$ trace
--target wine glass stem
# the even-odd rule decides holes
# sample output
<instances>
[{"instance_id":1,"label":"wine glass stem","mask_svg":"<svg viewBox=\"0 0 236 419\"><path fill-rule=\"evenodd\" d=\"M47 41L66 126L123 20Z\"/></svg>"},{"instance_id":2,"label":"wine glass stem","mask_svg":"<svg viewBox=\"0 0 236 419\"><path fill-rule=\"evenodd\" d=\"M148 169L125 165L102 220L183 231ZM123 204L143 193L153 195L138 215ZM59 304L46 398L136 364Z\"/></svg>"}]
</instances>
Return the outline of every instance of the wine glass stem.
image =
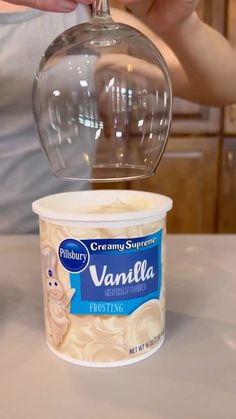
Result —
<instances>
[{"instance_id":1,"label":"wine glass stem","mask_svg":"<svg viewBox=\"0 0 236 419\"><path fill-rule=\"evenodd\" d=\"M99 17L102 18L109 20L111 20L109 5L107 0L95 0L93 3L92 8L92 12L93 18Z\"/></svg>"}]
</instances>

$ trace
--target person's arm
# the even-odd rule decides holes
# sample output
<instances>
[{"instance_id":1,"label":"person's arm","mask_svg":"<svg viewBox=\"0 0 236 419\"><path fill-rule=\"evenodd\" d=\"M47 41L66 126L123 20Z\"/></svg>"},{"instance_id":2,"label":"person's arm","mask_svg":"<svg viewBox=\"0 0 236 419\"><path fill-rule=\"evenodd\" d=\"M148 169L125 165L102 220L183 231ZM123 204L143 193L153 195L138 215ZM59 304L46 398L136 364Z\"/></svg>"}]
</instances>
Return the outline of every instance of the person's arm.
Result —
<instances>
[{"instance_id":1,"label":"person's arm","mask_svg":"<svg viewBox=\"0 0 236 419\"><path fill-rule=\"evenodd\" d=\"M170 70L175 95L189 100L207 105L218 106L232 103L236 101L236 45L231 45L228 40L215 30L201 21L195 10L198 1L178 0L155 0L152 4L147 2L150 0L141 0L137 3L127 2L128 7L146 23L144 25L136 19L135 26L146 34L159 47L165 58ZM131 15L129 24L134 24L134 21ZM160 37L165 43L169 48L160 42Z\"/></svg>"},{"instance_id":2,"label":"person's arm","mask_svg":"<svg viewBox=\"0 0 236 419\"><path fill-rule=\"evenodd\" d=\"M11 0L6 0L6 3L9 3L17 5L29 7L33 8L47 11L62 12L70 12L74 10L78 4L78 3L82 3L87 4L92 3L92 0Z\"/></svg>"}]
</instances>

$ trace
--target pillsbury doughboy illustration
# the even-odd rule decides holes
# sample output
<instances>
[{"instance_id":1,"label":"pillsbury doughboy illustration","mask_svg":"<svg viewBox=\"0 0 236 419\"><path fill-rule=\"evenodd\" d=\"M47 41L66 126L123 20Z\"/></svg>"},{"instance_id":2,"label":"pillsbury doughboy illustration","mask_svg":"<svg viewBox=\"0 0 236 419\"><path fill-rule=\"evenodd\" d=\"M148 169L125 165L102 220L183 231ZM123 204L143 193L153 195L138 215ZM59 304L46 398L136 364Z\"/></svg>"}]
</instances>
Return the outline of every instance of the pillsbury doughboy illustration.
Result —
<instances>
[{"instance_id":1,"label":"pillsbury doughboy illustration","mask_svg":"<svg viewBox=\"0 0 236 419\"><path fill-rule=\"evenodd\" d=\"M44 272L44 284L45 300L47 301L48 311L48 318L51 332L51 336L54 344L57 347L61 345L70 325L70 321L68 315L68 311L67 307L69 304L75 292L74 288L66 291L57 277L57 258L56 253L52 247L47 246L42 248L41 252L42 256L42 261Z\"/></svg>"}]
</instances>

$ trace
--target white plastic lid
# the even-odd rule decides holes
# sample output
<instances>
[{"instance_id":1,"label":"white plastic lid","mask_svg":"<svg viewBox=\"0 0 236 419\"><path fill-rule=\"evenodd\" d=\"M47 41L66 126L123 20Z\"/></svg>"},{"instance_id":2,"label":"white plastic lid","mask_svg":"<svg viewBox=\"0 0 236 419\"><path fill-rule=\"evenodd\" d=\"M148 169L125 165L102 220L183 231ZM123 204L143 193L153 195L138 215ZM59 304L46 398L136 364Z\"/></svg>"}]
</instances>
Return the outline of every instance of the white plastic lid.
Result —
<instances>
[{"instance_id":1,"label":"white plastic lid","mask_svg":"<svg viewBox=\"0 0 236 419\"><path fill-rule=\"evenodd\" d=\"M163 218L172 207L172 200L163 195L147 192L131 190L89 190L87 191L67 192L47 196L33 202L32 207L35 213L44 218L55 220L70 221L86 222L119 221L141 219L152 217Z\"/></svg>"}]
</instances>

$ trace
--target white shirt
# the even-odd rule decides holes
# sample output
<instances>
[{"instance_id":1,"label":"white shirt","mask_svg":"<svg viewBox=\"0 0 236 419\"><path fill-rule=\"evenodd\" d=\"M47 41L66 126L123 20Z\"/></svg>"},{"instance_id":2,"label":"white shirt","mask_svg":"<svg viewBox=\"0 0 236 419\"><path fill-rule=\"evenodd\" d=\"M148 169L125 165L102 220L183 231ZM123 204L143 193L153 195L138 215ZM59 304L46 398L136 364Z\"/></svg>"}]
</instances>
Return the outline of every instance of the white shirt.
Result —
<instances>
[{"instance_id":1,"label":"white shirt","mask_svg":"<svg viewBox=\"0 0 236 419\"><path fill-rule=\"evenodd\" d=\"M89 20L89 11L84 5L79 5L75 12L67 14L43 12L29 9L24 11L0 13L0 234L19 233L32 233L37 231L38 227L37 217L32 213L31 205L34 200L51 193L89 187L85 184L65 182L56 178L52 173L41 149L32 114L32 85L35 72L44 51L55 37L66 29L77 24Z\"/></svg>"}]
</instances>

